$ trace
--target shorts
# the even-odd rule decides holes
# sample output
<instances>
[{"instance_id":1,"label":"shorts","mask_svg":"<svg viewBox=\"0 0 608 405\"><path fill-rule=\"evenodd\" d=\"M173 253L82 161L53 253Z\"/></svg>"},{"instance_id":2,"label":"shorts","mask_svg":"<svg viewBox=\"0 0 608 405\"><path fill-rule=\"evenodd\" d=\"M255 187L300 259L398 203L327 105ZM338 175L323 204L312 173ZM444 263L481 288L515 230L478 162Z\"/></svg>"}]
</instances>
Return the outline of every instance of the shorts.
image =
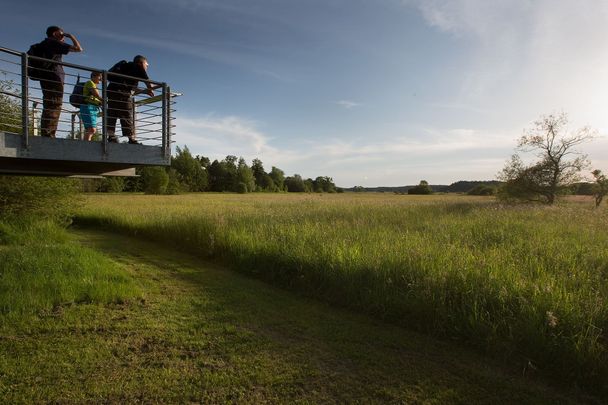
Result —
<instances>
[{"instance_id":1,"label":"shorts","mask_svg":"<svg viewBox=\"0 0 608 405\"><path fill-rule=\"evenodd\" d=\"M83 124L85 129L97 128L99 106L94 105L90 104L82 104L80 107L80 119Z\"/></svg>"}]
</instances>

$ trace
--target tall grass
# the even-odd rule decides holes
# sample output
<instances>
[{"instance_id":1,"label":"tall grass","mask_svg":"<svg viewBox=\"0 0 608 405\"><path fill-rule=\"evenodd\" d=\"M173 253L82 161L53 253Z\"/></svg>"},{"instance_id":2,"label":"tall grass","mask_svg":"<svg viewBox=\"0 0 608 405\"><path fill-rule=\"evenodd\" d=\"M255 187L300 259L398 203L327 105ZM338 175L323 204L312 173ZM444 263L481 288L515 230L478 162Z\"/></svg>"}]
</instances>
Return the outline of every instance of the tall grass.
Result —
<instances>
[{"instance_id":1,"label":"tall grass","mask_svg":"<svg viewBox=\"0 0 608 405\"><path fill-rule=\"evenodd\" d=\"M425 197L347 194L343 195L277 195L101 196L91 197L77 219L82 223L99 224L182 248L204 257L216 259L236 269L332 303L364 311L401 324L436 334L462 339L491 353L518 359L540 370L608 393L608 352L606 348L606 330L608 326L608 215L606 210L593 210L591 205L572 203L554 207L511 207L498 205L491 200L462 197Z\"/></svg>"},{"instance_id":2,"label":"tall grass","mask_svg":"<svg viewBox=\"0 0 608 405\"><path fill-rule=\"evenodd\" d=\"M71 242L66 231L53 221L36 219L32 220L14 220L0 222L0 320L12 318L16 320L24 316L51 312L62 306L77 303L119 303L140 296L141 292L134 282L118 265L99 253Z\"/></svg>"}]
</instances>

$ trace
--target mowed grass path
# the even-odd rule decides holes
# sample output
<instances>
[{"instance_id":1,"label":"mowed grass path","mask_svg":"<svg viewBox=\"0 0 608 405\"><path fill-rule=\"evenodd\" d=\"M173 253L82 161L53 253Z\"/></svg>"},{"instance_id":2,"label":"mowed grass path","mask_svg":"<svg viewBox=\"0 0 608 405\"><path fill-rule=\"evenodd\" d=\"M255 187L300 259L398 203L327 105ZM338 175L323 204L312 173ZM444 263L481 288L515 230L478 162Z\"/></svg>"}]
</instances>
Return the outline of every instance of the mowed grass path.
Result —
<instances>
[{"instance_id":1,"label":"mowed grass path","mask_svg":"<svg viewBox=\"0 0 608 405\"><path fill-rule=\"evenodd\" d=\"M608 211L605 206L595 211L592 201L572 201L554 206L503 206L491 199L460 196L404 196L388 194L351 193L334 195L303 194L277 195L196 194L179 196L91 195L76 219L81 223L98 226L157 241L162 244L178 248L304 295L361 312L436 336L458 340L527 370L534 369L566 384L575 384L608 396L608 304Z\"/></svg>"},{"instance_id":2,"label":"mowed grass path","mask_svg":"<svg viewBox=\"0 0 608 405\"><path fill-rule=\"evenodd\" d=\"M245 403L405 403L412 404L593 403L593 399L572 393L560 393L529 376L522 378L519 370L513 373L496 366L490 361L454 346L393 326L305 299L174 250L128 237L88 230L76 230L78 241L100 252L119 266L127 277L133 277L141 294L140 298L120 304L83 304L67 303L56 307L54 311L23 318L0 318L0 403L42 402L63 403L101 402L106 403L162 402Z\"/></svg>"}]
</instances>

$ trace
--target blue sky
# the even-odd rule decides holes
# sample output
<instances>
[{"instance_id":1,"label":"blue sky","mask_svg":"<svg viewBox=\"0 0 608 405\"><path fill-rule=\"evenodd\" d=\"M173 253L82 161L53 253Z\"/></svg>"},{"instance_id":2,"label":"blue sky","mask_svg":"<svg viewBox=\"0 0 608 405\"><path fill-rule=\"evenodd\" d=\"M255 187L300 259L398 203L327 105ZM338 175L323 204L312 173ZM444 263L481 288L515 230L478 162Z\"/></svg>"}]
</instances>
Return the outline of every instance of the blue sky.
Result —
<instances>
[{"instance_id":1,"label":"blue sky","mask_svg":"<svg viewBox=\"0 0 608 405\"><path fill-rule=\"evenodd\" d=\"M262 160L269 171L273 164L290 175L298 173L305 177L332 176L339 186L394 186L418 183L422 178L433 184L448 184L455 181L493 179L514 150L516 140L540 115L563 111L569 113L572 131L586 124L596 129L601 137L583 148L597 169L608 170L608 112L608 2L600 0L292 0L139 0L89 2L65 0L60 2L4 0L4 19L0 28L1 46L21 50L42 39L47 25L59 25L79 38L86 52L66 56L65 61L107 69L117 61L143 53L150 61L149 76L185 94L178 103L176 145L187 145L193 153L220 159L229 154Z\"/></svg>"}]
</instances>

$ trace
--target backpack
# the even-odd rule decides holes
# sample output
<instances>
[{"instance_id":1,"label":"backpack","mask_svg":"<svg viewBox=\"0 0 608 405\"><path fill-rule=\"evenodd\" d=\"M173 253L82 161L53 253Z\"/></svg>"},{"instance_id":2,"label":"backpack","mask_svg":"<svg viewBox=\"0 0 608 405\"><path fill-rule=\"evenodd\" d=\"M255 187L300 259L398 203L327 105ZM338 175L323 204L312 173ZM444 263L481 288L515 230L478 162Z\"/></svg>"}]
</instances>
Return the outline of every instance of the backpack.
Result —
<instances>
[{"instance_id":1,"label":"backpack","mask_svg":"<svg viewBox=\"0 0 608 405\"><path fill-rule=\"evenodd\" d=\"M124 77L119 77L111 74L113 73L117 73L122 75L129 76L132 74L130 69L127 69L131 63L124 60L121 60L114 65L108 72L108 81L117 87L114 87L114 91L126 92L133 91L137 84L137 79L131 79Z\"/></svg>"},{"instance_id":2,"label":"backpack","mask_svg":"<svg viewBox=\"0 0 608 405\"><path fill-rule=\"evenodd\" d=\"M69 98L69 101L72 106L79 109L81 105L85 104L84 95L84 88L85 82L80 82L80 76L78 75L77 81L73 88L72 92Z\"/></svg>"},{"instance_id":3,"label":"backpack","mask_svg":"<svg viewBox=\"0 0 608 405\"><path fill-rule=\"evenodd\" d=\"M111 67L108 72L111 73L125 74L124 69L128 63L126 60L121 60ZM116 79L112 81L118 81L123 78L114 78Z\"/></svg>"},{"instance_id":4,"label":"backpack","mask_svg":"<svg viewBox=\"0 0 608 405\"><path fill-rule=\"evenodd\" d=\"M48 78L54 66L52 62L43 61L32 58L33 59L28 59L28 69L27 74L29 78L33 80L38 81ZM30 56L34 56L38 57L47 58L43 48L42 43L38 43L30 46L29 50L26 52Z\"/></svg>"}]
</instances>

